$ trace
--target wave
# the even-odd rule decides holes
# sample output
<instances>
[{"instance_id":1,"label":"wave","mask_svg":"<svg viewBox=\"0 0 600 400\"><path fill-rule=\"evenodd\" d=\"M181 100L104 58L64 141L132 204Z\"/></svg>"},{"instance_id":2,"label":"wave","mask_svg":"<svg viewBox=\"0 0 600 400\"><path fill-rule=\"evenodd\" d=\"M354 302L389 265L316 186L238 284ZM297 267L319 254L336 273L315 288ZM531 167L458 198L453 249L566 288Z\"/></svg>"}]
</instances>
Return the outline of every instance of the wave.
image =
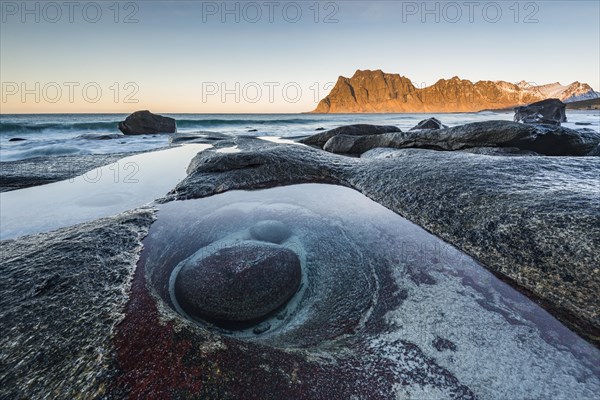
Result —
<instances>
[{"instance_id":1,"label":"wave","mask_svg":"<svg viewBox=\"0 0 600 400\"><path fill-rule=\"evenodd\" d=\"M20 151L11 151L2 155L2 161L12 161L40 157L42 157L72 155L83 155L92 154L92 150L81 147L55 144L53 145L49 145L32 148Z\"/></svg>"},{"instance_id":2,"label":"wave","mask_svg":"<svg viewBox=\"0 0 600 400\"><path fill-rule=\"evenodd\" d=\"M176 120L177 126L184 128L219 126L241 125L245 126L250 125L290 125L294 124L298 125L323 122L322 120L312 119L290 118L292 119L214 119L192 120L182 119L184 120Z\"/></svg>"},{"instance_id":3,"label":"wave","mask_svg":"<svg viewBox=\"0 0 600 400\"><path fill-rule=\"evenodd\" d=\"M17 133L38 133L44 131L85 131L108 130L116 130L119 121L111 121L109 122L85 122L63 123L24 123L4 122L0 122L0 133L8 132Z\"/></svg>"},{"instance_id":4,"label":"wave","mask_svg":"<svg viewBox=\"0 0 600 400\"><path fill-rule=\"evenodd\" d=\"M117 131L119 121L114 121L92 122L74 122L70 123L66 122L56 123L30 123L0 122L0 133L16 133L21 134L34 133L38 133L46 131L72 132L85 131ZM278 126L291 125L298 125L323 122L321 120L313 119L290 118L286 119L176 119L176 123L179 128L199 128L225 126L239 126L244 127L249 126L272 125Z\"/></svg>"}]
</instances>

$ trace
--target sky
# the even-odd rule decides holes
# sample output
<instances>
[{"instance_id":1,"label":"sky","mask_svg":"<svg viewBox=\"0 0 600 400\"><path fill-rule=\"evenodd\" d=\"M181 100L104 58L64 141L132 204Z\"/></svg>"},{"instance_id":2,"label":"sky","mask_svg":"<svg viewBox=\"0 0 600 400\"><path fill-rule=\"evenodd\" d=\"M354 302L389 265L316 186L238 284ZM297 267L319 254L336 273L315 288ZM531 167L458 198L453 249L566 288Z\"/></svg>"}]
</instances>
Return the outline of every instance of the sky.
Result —
<instances>
[{"instance_id":1,"label":"sky","mask_svg":"<svg viewBox=\"0 0 600 400\"><path fill-rule=\"evenodd\" d=\"M515 83L524 80L532 84L585 82L600 90L600 1L452 1L448 2L390 1L122 1L108 1L44 2L2 1L0 5L0 79L2 86L0 113L85 113L132 112L141 108L161 113L295 113L313 110L319 99L325 97L339 76L352 76L357 69L377 69L406 76L418 87L431 85L441 78L459 77L471 80L502 80Z\"/></svg>"}]
</instances>

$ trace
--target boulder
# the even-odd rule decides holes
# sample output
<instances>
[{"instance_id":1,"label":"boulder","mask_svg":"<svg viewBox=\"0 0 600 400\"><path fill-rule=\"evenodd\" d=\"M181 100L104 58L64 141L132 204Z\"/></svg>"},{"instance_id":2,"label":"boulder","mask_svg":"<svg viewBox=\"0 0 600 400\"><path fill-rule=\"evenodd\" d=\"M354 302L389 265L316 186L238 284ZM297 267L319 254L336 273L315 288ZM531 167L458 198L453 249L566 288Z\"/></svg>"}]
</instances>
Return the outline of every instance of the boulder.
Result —
<instances>
[{"instance_id":1,"label":"boulder","mask_svg":"<svg viewBox=\"0 0 600 400\"><path fill-rule=\"evenodd\" d=\"M384 126L365 124L356 124L352 125L347 125L332 129L328 131L313 135L309 137L300 140L301 143L314 146L323 147L326 142L333 137L339 135L349 135L354 136L373 135L394 132L401 132L401 130L395 126Z\"/></svg>"},{"instance_id":2,"label":"boulder","mask_svg":"<svg viewBox=\"0 0 600 400\"><path fill-rule=\"evenodd\" d=\"M155 134L156 133L176 133L176 123L175 119L154 114L147 110L143 111L137 111L130 115L123 121L118 124L119 130L127 135Z\"/></svg>"},{"instance_id":3,"label":"boulder","mask_svg":"<svg viewBox=\"0 0 600 400\"><path fill-rule=\"evenodd\" d=\"M381 135L358 136L340 135L330 138L323 148L327 151L342 154L360 154L377 147L406 148L424 148L440 150L460 150L476 147L511 147L534 152L544 155L557 156L582 156L590 152L600 141L600 134L590 129L576 131L571 129L548 125L530 125L507 121L485 121L444 129L381 134Z\"/></svg>"},{"instance_id":4,"label":"boulder","mask_svg":"<svg viewBox=\"0 0 600 400\"><path fill-rule=\"evenodd\" d=\"M267 316L287 302L299 288L302 274L300 260L294 252L284 247L273 244L248 241L234 244L205 256L202 248L199 252L201 257L188 259L175 279L175 294L181 307L192 316L226 325L254 321Z\"/></svg>"},{"instance_id":5,"label":"boulder","mask_svg":"<svg viewBox=\"0 0 600 400\"><path fill-rule=\"evenodd\" d=\"M448 128L448 126L442 124L441 121L436 118L432 117L421 121L414 127L409 130L411 131L415 130L432 129L439 129Z\"/></svg>"},{"instance_id":6,"label":"boulder","mask_svg":"<svg viewBox=\"0 0 600 400\"><path fill-rule=\"evenodd\" d=\"M11 138L10 137L9 142L11 142L25 141L27 139L16 137L15 138Z\"/></svg>"},{"instance_id":7,"label":"boulder","mask_svg":"<svg viewBox=\"0 0 600 400\"><path fill-rule=\"evenodd\" d=\"M588 153L587 156L600 156L600 144L598 144L595 148Z\"/></svg>"},{"instance_id":8,"label":"boulder","mask_svg":"<svg viewBox=\"0 0 600 400\"><path fill-rule=\"evenodd\" d=\"M515 114L514 121L529 124L547 124L560 126L562 122L566 122L567 120L565 112L566 104L558 99L547 99L524 106L514 108Z\"/></svg>"}]
</instances>

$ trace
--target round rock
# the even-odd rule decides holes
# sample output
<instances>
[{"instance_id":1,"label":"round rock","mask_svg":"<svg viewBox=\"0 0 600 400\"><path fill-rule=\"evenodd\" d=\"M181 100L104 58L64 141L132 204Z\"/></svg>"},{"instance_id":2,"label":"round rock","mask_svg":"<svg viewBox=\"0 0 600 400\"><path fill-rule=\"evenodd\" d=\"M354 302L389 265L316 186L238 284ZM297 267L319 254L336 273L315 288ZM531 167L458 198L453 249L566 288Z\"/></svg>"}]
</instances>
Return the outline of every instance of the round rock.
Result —
<instances>
[{"instance_id":1,"label":"round rock","mask_svg":"<svg viewBox=\"0 0 600 400\"><path fill-rule=\"evenodd\" d=\"M281 243L291 236L291 231L286 225L279 221L273 220L266 220L258 223L249 229L251 234L255 239L262 241L280 244Z\"/></svg>"},{"instance_id":2,"label":"round rock","mask_svg":"<svg viewBox=\"0 0 600 400\"><path fill-rule=\"evenodd\" d=\"M265 317L285 304L297 291L301 282L301 265L298 256L292 251L284 247L268 243L243 242L230 247L221 249L199 260L190 261L182 267L175 280L175 295L180 306L190 315L217 323L239 323L255 321Z\"/></svg>"}]
</instances>

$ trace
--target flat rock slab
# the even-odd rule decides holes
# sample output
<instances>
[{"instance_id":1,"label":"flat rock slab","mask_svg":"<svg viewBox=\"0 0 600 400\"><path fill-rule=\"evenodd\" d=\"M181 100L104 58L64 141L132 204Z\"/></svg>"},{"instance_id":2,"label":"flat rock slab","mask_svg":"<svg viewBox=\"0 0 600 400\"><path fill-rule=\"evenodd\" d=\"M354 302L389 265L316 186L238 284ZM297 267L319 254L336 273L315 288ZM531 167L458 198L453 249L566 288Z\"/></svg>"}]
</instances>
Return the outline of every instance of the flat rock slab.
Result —
<instances>
[{"instance_id":1,"label":"flat rock slab","mask_svg":"<svg viewBox=\"0 0 600 400\"><path fill-rule=\"evenodd\" d=\"M260 191L234 191L202 199L172 202L161 205L157 220L146 239L126 317L116 333L117 361L121 367L111 393L135 397L148 393L161 397L174 390L180 398L207 397L215 393L224 398L270 398L345 399L354 397L371 399L420 398L426 394L438 398L561 398L589 396L600 386L600 370L595 364L600 352L563 326L542 309L498 279L465 254L353 190L337 186L312 184L287 186ZM252 236L253 227L265 221L278 221L293 231L286 242L303 260L303 288L278 316L249 328L247 332L221 330L182 315L170 301L169 282L180 262L198 252L238 239L242 242ZM171 365L176 372L164 373Z\"/></svg>"},{"instance_id":2,"label":"flat rock slab","mask_svg":"<svg viewBox=\"0 0 600 400\"><path fill-rule=\"evenodd\" d=\"M0 192L3 192L20 189L42 185L72 178L99 167L113 163L127 156L132 155L132 153L124 153L120 154L96 155L66 156L59 156L53 157L35 158L17 161L0 162Z\"/></svg>"},{"instance_id":3,"label":"flat rock slab","mask_svg":"<svg viewBox=\"0 0 600 400\"><path fill-rule=\"evenodd\" d=\"M52 393L68 398L103 398L115 369L111 339L116 325L123 317L132 275L141 249L141 241L155 217L153 211L144 209L44 234L1 242L0 321L2 328L0 343L2 367L0 374L0 399L45 398Z\"/></svg>"},{"instance_id":4,"label":"flat rock slab","mask_svg":"<svg viewBox=\"0 0 600 400\"><path fill-rule=\"evenodd\" d=\"M313 182L337 184L354 188L383 205L414 222L478 259L488 268L534 296L554 314L578 332L596 343L600 343L600 277L600 205L598 201L600 160L594 157L505 157L417 149L389 150L379 157L349 158L298 145L273 145L256 141L238 140L241 152L234 154L221 154L209 150L196 156L188 169L189 175L166 199L185 199L203 197L233 189L254 189L288 184Z\"/></svg>"},{"instance_id":5,"label":"flat rock slab","mask_svg":"<svg viewBox=\"0 0 600 400\"><path fill-rule=\"evenodd\" d=\"M507 157L417 149L373 150L359 158L350 158L298 145L278 145L255 139L238 139L238 154L204 150L188 167L189 176L170 193L142 245L142 239L155 216L152 211L140 210L51 232L1 242L0 321L5 329L0 337L2 364L0 398L43 398L54 392L66 397L107 398L308 398L312 399L383 398L592 398L600 391L599 352L516 291L498 280L469 256L396 215L402 215L483 262L486 267L529 294L577 332L598 344L598 283L600 212L597 200L599 159L592 157ZM211 327L183 316L170 301L169 280L174 267L199 249L220 243L226 237L289 245L307 267L299 290L280 313L242 334ZM388 209L349 189L319 185L303 185L240 193L233 189L257 189L296 183L329 183L355 188ZM289 228L278 231L255 227L275 221Z\"/></svg>"}]
</instances>

